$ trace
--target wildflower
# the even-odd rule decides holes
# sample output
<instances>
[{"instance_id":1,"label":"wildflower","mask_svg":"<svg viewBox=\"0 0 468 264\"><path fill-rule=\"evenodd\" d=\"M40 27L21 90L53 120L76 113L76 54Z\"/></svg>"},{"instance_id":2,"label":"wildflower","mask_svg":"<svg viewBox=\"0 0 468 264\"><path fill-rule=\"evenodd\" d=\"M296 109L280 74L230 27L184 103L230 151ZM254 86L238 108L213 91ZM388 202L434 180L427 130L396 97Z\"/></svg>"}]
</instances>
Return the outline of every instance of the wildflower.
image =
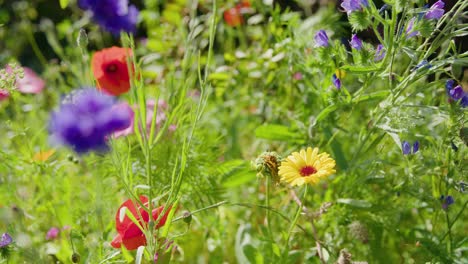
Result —
<instances>
[{"instance_id":1,"label":"wildflower","mask_svg":"<svg viewBox=\"0 0 468 264\"><path fill-rule=\"evenodd\" d=\"M410 38L416 36L420 34L420 32L416 30L413 30L414 25L415 21L416 18L414 16L409 22L408 24L405 32L406 32L408 38Z\"/></svg>"},{"instance_id":2,"label":"wildflower","mask_svg":"<svg viewBox=\"0 0 468 264\"><path fill-rule=\"evenodd\" d=\"M376 62L381 60L385 57L386 53L383 45L381 44L379 44L376 49L374 57L374 61L376 61Z\"/></svg>"},{"instance_id":3,"label":"wildflower","mask_svg":"<svg viewBox=\"0 0 468 264\"><path fill-rule=\"evenodd\" d=\"M88 89L81 90L71 97L70 102L66 102L62 104L59 110L52 113L49 126L52 136L53 141L70 146L75 152L82 153L94 150L100 151L107 150L106 137L116 131L128 127L130 123L130 115L125 111L114 107L114 98L110 96L103 94L96 90Z\"/></svg>"},{"instance_id":4,"label":"wildflower","mask_svg":"<svg viewBox=\"0 0 468 264\"><path fill-rule=\"evenodd\" d=\"M148 100L146 104L146 119L145 123L146 129L146 133L149 135L154 116L156 114L154 126L155 126L155 131L159 130L166 119L166 111L168 107L166 102L163 100L158 100L156 110L155 108L156 104L156 100ZM112 135L117 138L123 136L131 135L134 131L134 112L132 108L126 103L121 103L115 107L127 112L131 117L129 126L121 130L115 131ZM136 104L133 108L137 108ZM139 131L142 131L141 126Z\"/></svg>"},{"instance_id":5,"label":"wildflower","mask_svg":"<svg viewBox=\"0 0 468 264\"><path fill-rule=\"evenodd\" d=\"M465 93L465 94L460 101L460 105L464 108L468 107L468 94Z\"/></svg>"},{"instance_id":6,"label":"wildflower","mask_svg":"<svg viewBox=\"0 0 468 264\"><path fill-rule=\"evenodd\" d=\"M119 95L127 92L130 88L130 76L127 64L127 58L132 55L131 49L127 48L114 47L104 49L95 53L92 58L92 68L94 76L97 81L98 88L101 89L107 93L113 95ZM131 68L133 71L133 66Z\"/></svg>"},{"instance_id":7,"label":"wildflower","mask_svg":"<svg viewBox=\"0 0 468 264\"><path fill-rule=\"evenodd\" d=\"M278 184L280 180L278 174L278 169L281 164L280 161L281 161L281 157L275 152L264 152L255 160L254 164L257 171L257 176L261 177L266 176L270 176L272 181L276 184Z\"/></svg>"},{"instance_id":8,"label":"wildflower","mask_svg":"<svg viewBox=\"0 0 468 264\"><path fill-rule=\"evenodd\" d=\"M60 230L57 227L53 227L49 229L46 235L46 240L52 240L57 238L59 234Z\"/></svg>"},{"instance_id":9,"label":"wildflower","mask_svg":"<svg viewBox=\"0 0 468 264\"><path fill-rule=\"evenodd\" d=\"M307 184L315 185L322 179L336 172L335 168L336 162L325 152L319 154L319 149L308 147L307 150L302 149L300 152L294 152L284 160L279 168L279 174L281 178L281 181L289 183L293 186Z\"/></svg>"},{"instance_id":10,"label":"wildflower","mask_svg":"<svg viewBox=\"0 0 468 264\"><path fill-rule=\"evenodd\" d=\"M404 141L402 143L402 151L404 155L407 155L411 153L411 145L408 143L410 142Z\"/></svg>"},{"instance_id":11,"label":"wildflower","mask_svg":"<svg viewBox=\"0 0 468 264\"><path fill-rule=\"evenodd\" d=\"M146 245L146 238L143 232L127 215L129 212L137 220L140 226L147 227L149 220L149 213L137 203L137 208L132 200L128 199L121 205L116 214L116 229L118 234L111 243L112 247L116 248L120 248L123 244L127 250L132 250L136 249L140 246ZM164 209L164 205L152 210L152 220L157 220ZM170 209L170 207L163 216L159 220L155 227L157 229L165 225ZM144 206L148 206L148 197L142 195L139 197L140 201ZM128 210L128 212L121 211L123 210Z\"/></svg>"},{"instance_id":12,"label":"wildflower","mask_svg":"<svg viewBox=\"0 0 468 264\"><path fill-rule=\"evenodd\" d=\"M225 10L223 14L224 19L227 25L234 27L241 25L243 22L243 18L240 12L241 11L236 8L230 8L226 10Z\"/></svg>"},{"instance_id":13,"label":"wildflower","mask_svg":"<svg viewBox=\"0 0 468 264\"><path fill-rule=\"evenodd\" d=\"M440 200L444 201L443 202L442 205L442 209L446 211L447 211L450 205L454 203L454 199L451 195L447 195L445 198L444 195L441 195Z\"/></svg>"},{"instance_id":14,"label":"wildflower","mask_svg":"<svg viewBox=\"0 0 468 264\"><path fill-rule=\"evenodd\" d=\"M348 15L355 11L362 10L363 7L367 7L369 4L367 0L343 0L341 7L346 11Z\"/></svg>"},{"instance_id":15,"label":"wildflower","mask_svg":"<svg viewBox=\"0 0 468 264\"><path fill-rule=\"evenodd\" d=\"M356 34L353 34L350 42L351 47L357 50L361 50L362 46L362 41L358 38Z\"/></svg>"},{"instance_id":16,"label":"wildflower","mask_svg":"<svg viewBox=\"0 0 468 264\"><path fill-rule=\"evenodd\" d=\"M457 86L449 91L449 94L452 99L457 100L461 99L464 95L464 92L461 86L459 85L457 85Z\"/></svg>"},{"instance_id":17,"label":"wildflower","mask_svg":"<svg viewBox=\"0 0 468 264\"><path fill-rule=\"evenodd\" d=\"M413 71L417 70L421 68L431 68L432 66L433 65L429 64L427 60L423 60L417 64L411 71Z\"/></svg>"},{"instance_id":18,"label":"wildflower","mask_svg":"<svg viewBox=\"0 0 468 264\"><path fill-rule=\"evenodd\" d=\"M425 18L429 20L432 19L440 19L443 15L445 11L444 12L444 7L445 5L443 1L440 0L438 1L432 5L426 13L424 17Z\"/></svg>"},{"instance_id":19,"label":"wildflower","mask_svg":"<svg viewBox=\"0 0 468 264\"><path fill-rule=\"evenodd\" d=\"M413 154L418 152L419 150L419 141L415 141L413 144Z\"/></svg>"},{"instance_id":20,"label":"wildflower","mask_svg":"<svg viewBox=\"0 0 468 264\"><path fill-rule=\"evenodd\" d=\"M0 88L0 101L2 101L8 98L9 97L9 93L8 90L5 90Z\"/></svg>"},{"instance_id":21,"label":"wildflower","mask_svg":"<svg viewBox=\"0 0 468 264\"><path fill-rule=\"evenodd\" d=\"M91 0L78 0L79 7L84 10L89 10L92 14L94 20L103 28L114 35L118 35L122 32L132 33L136 33L136 25L138 20L139 12L137 8L133 5L128 6L128 0L101 0L97 1Z\"/></svg>"},{"instance_id":22,"label":"wildflower","mask_svg":"<svg viewBox=\"0 0 468 264\"><path fill-rule=\"evenodd\" d=\"M449 91L453 88L455 81L452 79L450 79L446 81L446 85L445 85L447 92L448 95L449 93Z\"/></svg>"},{"instance_id":23,"label":"wildflower","mask_svg":"<svg viewBox=\"0 0 468 264\"><path fill-rule=\"evenodd\" d=\"M225 21L229 26L234 27L238 26L244 23L244 20L242 15L249 12L251 6L249 1L242 1L242 2L238 4L234 7L228 9L224 11L223 16Z\"/></svg>"},{"instance_id":24,"label":"wildflower","mask_svg":"<svg viewBox=\"0 0 468 264\"><path fill-rule=\"evenodd\" d=\"M50 150L44 151L40 151L34 154L33 159L33 161L45 162L46 161L55 153L55 150L51 149Z\"/></svg>"},{"instance_id":25,"label":"wildflower","mask_svg":"<svg viewBox=\"0 0 468 264\"><path fill-rule=\"evenodd\" d=\"M341 89L341 80L336 76L338 75L334 74L332 76L332 81L335 87L339 90Z\"/></svg>"},{"instance_id":26,"label":"wildflower","mask_svg":"<svg viewBox=\"0 0 468 264\"><path fill-rule=\"evenodd\" d=\"M16 79L16 84L19 91L23 93L27 93L36 94L41 93L45 86L45 82L31 69L27 67L23 67L24 74L22 78L18 77Z\"/></svg>"},{"instance_id":27,"label":"wildflower","mask_svg":"<svg viewBox=\"0 0 468 264\"><path fill-rule=\"evenodd\" d=\"M329 46L329 40L325 30L319 30L316 34L314 38L317 46L321 47L325 47Z\"/></svg>"},{"instance_id":28,"label":"wildflower","mask_svg":"<svg viewBox=\"0 0 468 264\"><path fill-rule=\"evenodd\" d=\"M383 14L383 12L388 9L389 9L389 5L387 4L386 4L382 5L382 6L379 10L379 12L378 10L379 14Z\"/></svg>"},{"instance_id":29,"label":"wildflower","mask_svg":"<svg viewBox=\"0 0 468 264\"><path fill-rule=\"evenodd\" d=\"M4 248L11 244L13 241L12 237L7 233L3 233L0 239L0 248Z\"/></svg>"},{"instance_id":30,"label":"wildflower","mask_svg":"<svg viewBox=\"0 0 468 264\"><path fill-rule=\"evenodd\" d=\"M297 81L304 79L303 78L303 76L301 72L296 72L295 74L294 72L293 79Z\"/></svg>"}]
</instances>

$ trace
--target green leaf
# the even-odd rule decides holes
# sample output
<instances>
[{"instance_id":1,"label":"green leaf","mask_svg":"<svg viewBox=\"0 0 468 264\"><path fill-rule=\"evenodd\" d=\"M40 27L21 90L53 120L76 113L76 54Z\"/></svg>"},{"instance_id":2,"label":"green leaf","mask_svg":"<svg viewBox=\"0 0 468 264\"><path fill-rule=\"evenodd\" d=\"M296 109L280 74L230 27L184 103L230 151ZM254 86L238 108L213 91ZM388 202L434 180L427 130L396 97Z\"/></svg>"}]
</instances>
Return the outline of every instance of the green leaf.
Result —
<instances>
[{"instance_id":1,"label":"green leaf","mask_svg":"<svg viewBox=\"0 0 468 264\"><path fill-rule=\"evenodd\" d=\"M303 139L301 135L295 132L291 131L289 127L283 125L273 124L266 124L259 127L255 130L255 137L260 138L274 140L287 141Z\"/></svg>"},{"instance_id":2,"label":"green leaf","mask_svg":"<svg viewBox=\"0 0 468 264\"><path fill-rule=\"evenodd\" d=\"M353 73L365 73L374 72L380 70L380 67L375 65L365 66L346 65L340 68L344 70Z\"/></svg>"},{"instance_id":3,"label":"green leaf","mask_svg":"<svg viewBox=\"0 0 468 264\"><path fill-rule=\"evenodd\" d=\"M364 200L358 200L346 198L341 198L337 200L337 204L338 203L349 205L353 207L362 208L369 208L373 205L369 202Z\"/></svg>"},{"instance_id":4,"label":"green leaf","mask_svg":"<svg viewBox=\"0 0 468 264\"><path fill-rule=\"evenodd\" d=\"M62 0L58 1L60 2L60 6L63 10L64 9L68 6L69 2L69 0Z\"/></svg>"},{"instance_id":5,"label":"green leaf","mask_svg":"<svg viewBox=\"0 0 468 264\"><path fill-rule=\"evenodd\" d=\"M166 223L164 226L162 233L162 237L167 237L169 232L169 231L172 221L173 218L178 206L179 198L178 198L174 204L172 206L170 213L169 213L167 218Z\"/></svg>"},{"instance_id":6,"label":"green leaf","mask_svg":"<svg viewBox=\"0 0 468 264\"><path fill-rule=\"evenodd\" d=\"M358 11L354 11L356 12L352 12L348 17L350 23L355 31L361 31L367 28L371 25L371 22L366 12Z\"/></svg>"}]
</instances>

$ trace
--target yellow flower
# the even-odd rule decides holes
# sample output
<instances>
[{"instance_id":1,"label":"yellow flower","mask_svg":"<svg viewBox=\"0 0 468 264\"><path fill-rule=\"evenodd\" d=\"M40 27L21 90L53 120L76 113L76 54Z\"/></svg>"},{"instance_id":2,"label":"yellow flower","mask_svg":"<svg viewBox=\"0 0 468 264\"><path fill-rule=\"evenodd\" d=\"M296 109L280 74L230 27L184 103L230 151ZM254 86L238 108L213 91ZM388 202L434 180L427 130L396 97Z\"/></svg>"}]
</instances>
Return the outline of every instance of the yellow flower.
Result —
<instances>
[{"instance_id":1,"label":"yellow flower","mask_svg":"<svg viewBox=\"0 0 468 264\"><path fill-rule=\"evenodd\" d=\"M286 182L294 186L300 186L306 183L313 185L317 184L322 179L336 172L335 167L336 163L334 159L330 158L329 154L324 152L319 154L318 148L314 148L308 147L307 150L302 149L300 152L294 152L284 160L279 168L279 173L282 182Z\"/></svg>"},{"instance_id":2,"label":"yellow flower","mask_svg":"<svg viewBox=\"0 0 468 264\"><path fill-rule=\"evenodd\" d=\"M51 150L44 151L40 151L36 153L35 154L33 157L33 161L45 162L46 161L55 153L55 150L51 149Z\"/></svg>"}]
</instances>

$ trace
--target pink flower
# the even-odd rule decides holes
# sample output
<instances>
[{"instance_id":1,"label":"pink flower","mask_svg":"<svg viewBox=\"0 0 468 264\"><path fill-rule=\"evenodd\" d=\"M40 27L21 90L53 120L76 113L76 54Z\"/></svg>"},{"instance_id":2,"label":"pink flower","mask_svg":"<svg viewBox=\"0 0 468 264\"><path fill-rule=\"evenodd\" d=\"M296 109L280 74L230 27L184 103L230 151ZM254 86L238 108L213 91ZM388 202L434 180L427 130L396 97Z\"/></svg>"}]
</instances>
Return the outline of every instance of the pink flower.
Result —
<instances>
[{"instance_id":1,"label":"pink flower","mask_svg":"<svg viewBox=\"0 0 468 264\"><path fill-rule=\"evenodd\" d=\"M156 100L148 100L146 104L146 123L145 121L146 128L146 132L149 134L151 130L152 121L155 114L155 110L157 111L155 121L155 131L161 128L162 124L166 120L166 116L165 112L168 108L167 103L163 100L159 100L156 107ZM129 135L134 132L134 110L132 110L137 108L136 104L133 108L126 103L122 103L116 106L116 107L127 110L131 115L131 124L126 128L122 130L117 131L112 135L116 138ZM173 131L176 127L171 126L169 130Z\"/></svg>"},{"instance_id":2,"label":"pink flower","mask_svg":"<svg viewBox=\"0 0 468 264\"><path fill-rule=\"evenodd\" d=\"M25 93L36 94L41 93L45 86L45 84L44 80L39 77L33 70L27 67L22 67L23 69L24 74L23 78L20 78L20 76L16 76L16 87L21 93ZM5 68L5 69L8 74L14 74L12 69L8 64ZM0 99L1 101L1 97L0 95Z\"/></svg>"},{"instance_id":3,"label":"pink flower","mask_svg":"<svg viewBox=\"0 0 468 264\"><path fill-rule=\"evenodd\" d=\"M52 240L57 238L59 234L60 230L56 227L51 227L53 228L50 228L46 235L46 240Z\"/></svg>"},{"instance_id":4,"label":"pink flower","mask_svg":"<svg viewBox=\"0 0 468 264\"><path fill-rule=\"evenodd\" d=\"M6 100L9 96L9 92L6 90L0 88L0 101Z\"/></svg>"},{"instance_id":5,"label":"pink flower","mask_svg":"<svg viewBox=\"0 0 468 264\"><path fill-rule=\"evenodd\" d=\"M32 69L25 67L23 67L24 73L24 77L22 78L17 77L16 81L17 87L20 92L25 93L37 94L41 92L44 88L45 87L45 83Z\"/></svg>"}]
</instances>

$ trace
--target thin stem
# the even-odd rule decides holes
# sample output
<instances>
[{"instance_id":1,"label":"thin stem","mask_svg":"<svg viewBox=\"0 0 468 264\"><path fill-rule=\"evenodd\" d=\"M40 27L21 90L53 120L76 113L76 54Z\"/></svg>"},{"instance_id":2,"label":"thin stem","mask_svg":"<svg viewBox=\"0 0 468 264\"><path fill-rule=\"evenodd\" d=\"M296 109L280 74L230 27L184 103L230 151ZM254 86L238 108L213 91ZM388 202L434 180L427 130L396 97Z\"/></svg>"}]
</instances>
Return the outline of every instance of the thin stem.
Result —
<instances>
[{"instance_id":1,"label":"thin stem","mask_svg":"<svg viewBox=\"0 0 468 264\"><path fill-rule=\"evenodd\" d=\"M303 208L302 204L300 204L297 210L293 221L290 226L285 242L285 244L282 256L284 257L286 256L289 249L289 240L294 229L301 213ZM306 197L308 189L308 185L306 185L304 190L303 199L303 201Z\"/></svg>"},{"instance_id":2,"label":"thin stem","mask_svg":"<svg viewBox=\"0 0 468 264\"><path fill-rule=\"evenodd\" d=\"M273 239L270 221L270 211L268 210L266 210L266 219L265 219L267 227L267 232L269 245L269 249L268 251L271 258L273 257L272 240ZM266 183L266 194L265 205L268 209L270 206L270 188L271 182L270 184L271 179L271 175L270 177L265 177Z\"/></svg>"},{"instance_id":3,"label":"thin stem","mask_svg":"<svg viewBox=\"0 0 468 264\"><path fill-rule=\"evenodd\" d=\"M448 252L450 256L451 254L452 244L453 240L452 239L451 228L448 212L445 212L446 218L447 227L448 231L447 230L449 238L448 245Z\"/></svg>"},{"instance_id":4,"label":"thin stem","mask_svg":"<svg viewBox=\"0 0 468 264\"><path fill-rule=\"evenodd\" d=\"M317 250L321 263L326 264L326 263L323 257L322 248L319 241L315 225L313 216L311 219L312 231L316 244Z\"/></svg>"}]
</instances>

